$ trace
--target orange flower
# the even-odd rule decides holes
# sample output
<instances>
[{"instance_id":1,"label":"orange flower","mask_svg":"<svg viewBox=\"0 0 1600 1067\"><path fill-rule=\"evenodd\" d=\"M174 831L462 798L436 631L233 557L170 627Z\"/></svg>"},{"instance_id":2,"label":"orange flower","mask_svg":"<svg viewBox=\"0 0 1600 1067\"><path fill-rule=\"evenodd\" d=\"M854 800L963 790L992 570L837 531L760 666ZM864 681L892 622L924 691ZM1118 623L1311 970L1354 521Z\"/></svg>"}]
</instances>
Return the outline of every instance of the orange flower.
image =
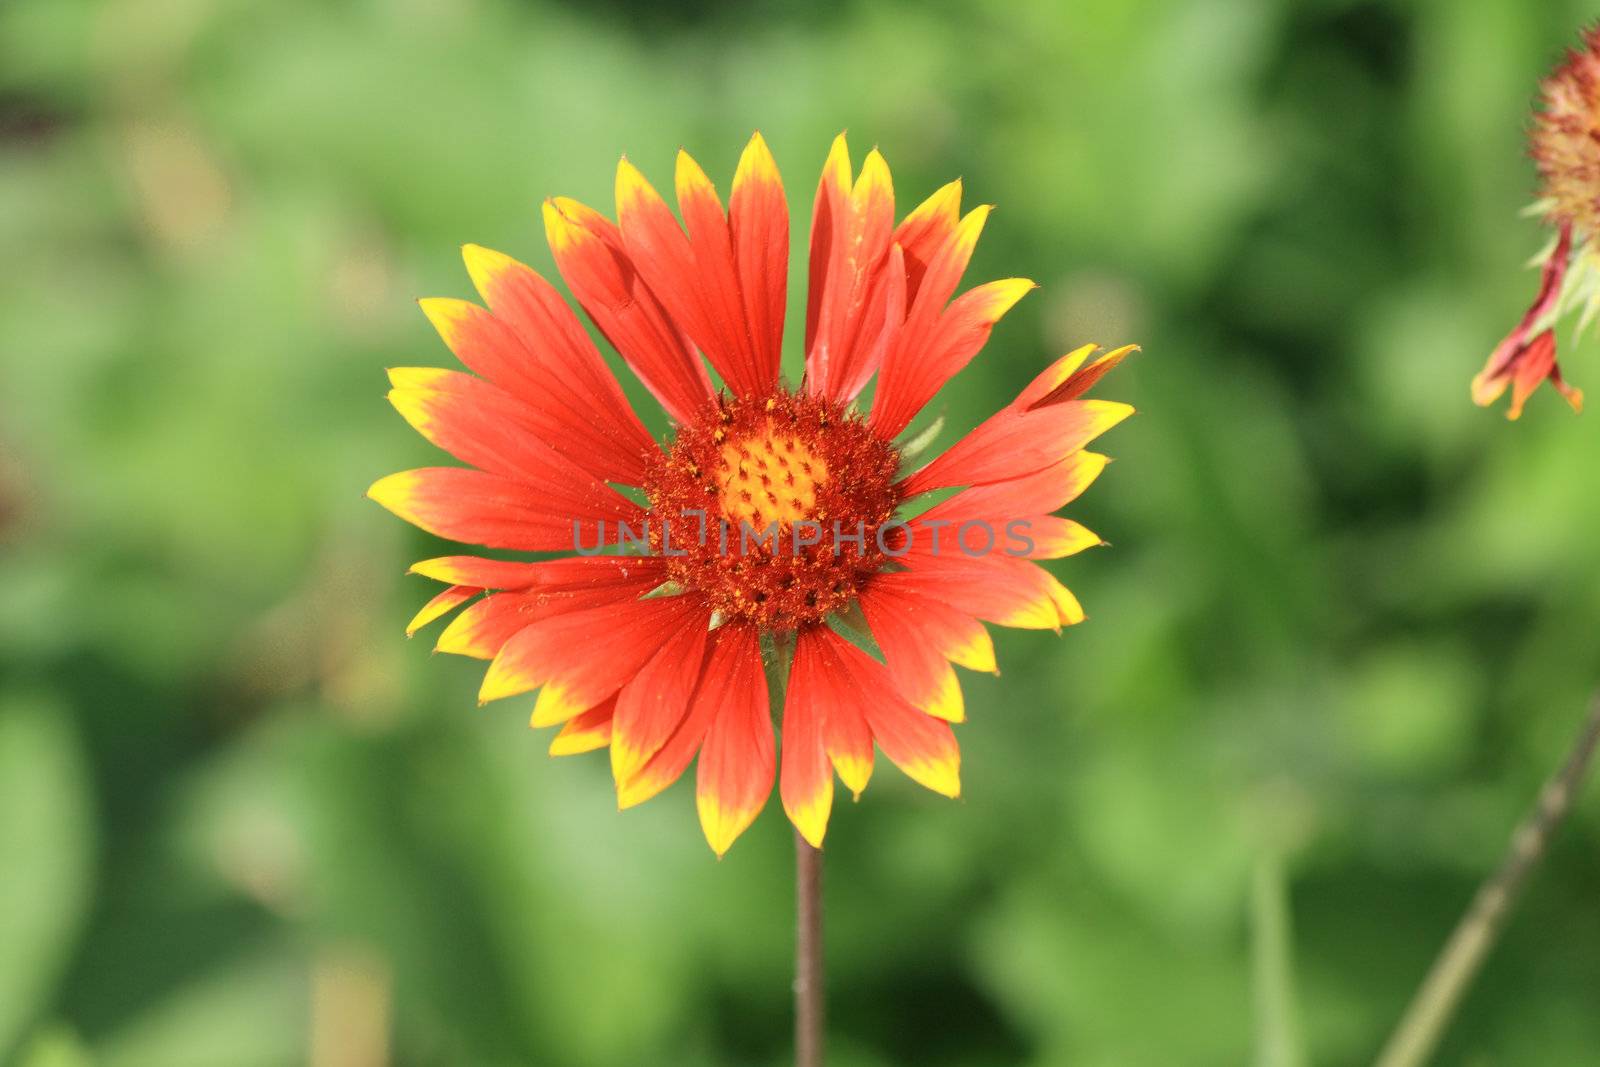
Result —
<instances>
[{"instance_id":1,"label":"orange flower","mask_svg":"<svg viewBox=\"0 0 1600 1067\"><path fill-rule=\"evenodd\" d=\"M1565 382L1556 363L1556 342L1553 328L1549 326L1560 303L1571 257L1572 227L1570 223L1562 226L1557 244L1544 264L1543 279L1538 296L1521 321L1495 349L1484 368L1474 378L1471 385L1473 401L1482 407L1491 404L1510 386L1513 391L1506 418L1514 420L1520 418L1526 401L1542 382L1548 379L1576 411L1582 412L1582 391Z\"/></svg>"},{"instance_id":2,"label":"orange flower","mask_svg":"<svg viewBox=\"0 0 1600 1067\"><path fill-rule=\"evenodd\" d=\"M1482 371L1472 381L1472 397L1477 404L1487 406L1512 387L1508 418L1518 418L1529 395L1548 378L1576 412L1582 409L1582 392L1564 381L1556 362L1554 324L1570 308L1585 304L1584 323L1600 308L1600 272L1594 238L1600 231L1600 28L1584 30L1582 49L1568 51L1563 63L1541 84L1541 104L1529 136L1529 150L1539 172L1541 201L1534 208L1558 233L1555 243L1539 258L1543 276L1538 294L1520 322L1495 349Z\"/></svg>"},{"instance_id":3,"label":"orange flower","mask_svg":"<svg viewBox=\"0 0 1600 1067\"><path fill-rule=\"evenodd\" d=\"M479 696L486 701L539 690L531 724L561 727L549 750L559 756L608 746L621 808L643 802L676 781L696 757L699 818L711 847L721 855L763 808L776 779L785 811L805 838L820 847L831 810L834 772L857 795L868 784L876 748L918 783L951 797L959 792L959 753L950 725L965 716L952 665L995 671L994 651L983 623L1058 630L1085 617L1074 596L1033 560L1063 557L1101 542L1081 526L1052 514L1082 492L1107 463L1083 447L1133 409L1082 395L1131 349L1118 349L1088 363L1093 344L1055 361L1012 403L927 465L907 474L902 432L939 389L977 354L1000 317L1034 286L1021 278L990 282L954 296L989 209L959 214L960 184L951 182L896 224L889 167L875 150L854 176L842 134L826 162L813 213L803 384L791 390L779 376L790 237L786 200L775 162L758 134L740 159L727 212L698 164L680 152L675 185L682 222L626 159L617 172L617 223L567 198L546 202L544 220L558 269L588 316L677 425L664 447L646 432L580 322L545 278L502 254L467 245L466 266L487 307L450 299L421 302L446 342L470 371L393 369L391 402L422 435L470 466L423 468L380 479L368 494L401 517L439 536L497 549L578 554L527 563L455 555L416 563L412 571L448 584L409 624L408 634L464 605L439 638L438 649L491 661ZM791 663L784 686L779 774L767 683ZM908 521L895 517L935 490L960 490ZM601 542L636 546L637 552L595 554ZM870 407L857 399L876 374Z\"/></svg>"}]
</instances>

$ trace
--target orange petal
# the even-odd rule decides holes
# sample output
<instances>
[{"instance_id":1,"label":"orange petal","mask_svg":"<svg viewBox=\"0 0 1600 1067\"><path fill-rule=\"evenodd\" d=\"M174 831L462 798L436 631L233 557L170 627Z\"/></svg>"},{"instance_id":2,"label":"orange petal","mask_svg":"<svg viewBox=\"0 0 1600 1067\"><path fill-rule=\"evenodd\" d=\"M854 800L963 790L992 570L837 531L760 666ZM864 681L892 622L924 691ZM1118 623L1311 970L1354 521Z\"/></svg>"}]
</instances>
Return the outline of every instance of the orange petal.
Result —
<instances>
[{"instance_id":1,"label":"orange petal","mask_svg":"<svg viewBox=\"0 0 1600 1067\"><path fill-rule=\"evenodd\" d=\"M686 714L704 664L708 633L704 626L688 626L672 635L661 648L622 689L619 697L611 759L614 780L619 784L627 781L654 755L672 734Z\"/></svg>"},{"instance_id":2,"label":"orange petal","mask_svg":"<svg viewBox=\"0 0 1600 1067\"><path fill-rule=\"evenodd\" d=\"M389 372L396 385L387 395L391 403L423 437L462 461L489 472L533 482L555 479L576 485L602 486L607 477L621 478L616 469L596 460L594 441L568 433L564 427L486 381L458 372L438 370L425 378L423 368L401 368ZM635 465L642 472L642 459L635 456Z\"/></svg>"},{"instance_id":3,"label":"orange petal","mask_svg":"<svg viewBox=\"0 0 1600 1067\"><path fill-rule=\"evenodd\" d=\"M713 249L710 236L702 232L703 245L695 247L664 200L638 169L625 158L619 163L615 184L618 224L629 258L672 318L707 356L725 380L743 385L738 376L744 367L733 350L717 308L726 298L726 293L710 291L730 284L732 271L731 254L720 204L703 211L721 220L720 247Z\"/></svg>"},{"instance_id":4,"label":"orange petal","mask_svg":"<svg viewBox=\"0 0 1600 1067\"><path fill-rule=\"evenodd\" d=\"M915 299L929 264L960 222L961 180L957 179L943 186L905 217L895 231L893 240L904 249L909 299Z\"/></svg>"},{"instance_id":5,"label":"orange petal","mask_svg":"<svg viewBox=\"0 0 1600 1067\"><path fill-rule=\"evenodd\" d=\"M729 220L709 178L688 153L680 150L676 159L675 182L677 198L693 250L692 277L683 279L699 296L705 343L690 331L736 396L763 397L772 380L764 379L752 347L752 331L746 319Z\"/></svg>"},{"instance_id":6,"label":"orange petal","mask_svg":"<svg viewBox=\"0 0 1600 1067\"><path fill-rule=\"evenodd\" d=\"M496 593L476 601L455 617L441 634L434 648L438 651L491 661L508 639L535 621L536 598L521 593Z\"/></svg>"},{"instance_id":7,"label":"orange petal","mask_svg":"<svg viewBox=\"0 0 1600 1067\"><path fill-rule=\"evenodd\" d=\"M936 313L950 301L966 269L992 208L992 205L979 205L962 218L947 234L943 242L928 261L924 276L916 291L915 306L928 308Z\"/></svg>"},{"instance_id":8,"label":"orange petal","mask_svg":"<svg viewBox=\"0 0 1600 1067\"><path fill-rule=\"evenodd\" d=\"M544 214L547 235L560 272L583 308L643 383L677 421L689 421L713 396L709 376L687 339L640 276L626 250L620 230L594 210L565 197L545 201Z\"/></svg>"},{"instance_id":9,"label":"orange petal","mask_svg":"<svg viewBox=\"0 0 1600 1067\"><path fill-rule=\"evenodd\" d=\"M738 684L764 685L764 675L760 674L759 644L754 629L740 624L728 624L712 632L705 667L687 713L667 740L633 776L618 785L618 808L626 809L652 798L678 779L697 753L720 707L723 691ZM753 662L757 678L751 679L749 673Z\"/></svg>"},{"instance_id":10,"label":"orange petal","mask_svg":"<svg viewBox=\"0 0 1600 1067\"><path fill-rule=\"evenodd\" d=\"M418 574L447 583L503 590L537 588L546 592L566 592L596 589L648 580L658 583L665 580L665 560L655 557L593 556L540 561L531 563L495 560L471 556L449 556L420 561L409 568L408 573Z\"/></svg>"},{"instance_id":11,"label":"orange petal","mask_svg":"<svg viewBox=\"0 0 1600 1067\"><path fill-rule=\"evenodd\" d=\"M643 514L638 506L603 484L592 481L572 468L536 487L526 482L477 470L434 467L401 472L379 480L370 487L367 495L396 515L437 536L487 547L529 551L572 551L577 537L585 547L595 543L599 523L638 522Z\"/></svg>"},{"instance_id":12,"label":"orange petal","mask_svg":"<svg viewBox=\"0 0 1600 1067\"><path fill-rule=\"evenodd\" d=\"M789 217L781 177L767 144L759 132L754 135L741 156L732 185L729 219L745 314L751 338L756 388L762 393L768 392L779 376L786 304L789 260Z\"/></svg>"},{"instance_id":13,"label":"orange petal","mask_svg":"<svg viewBox=\"0 0 1600 1067\"><path fill-rule=\"evenodd\" d=\"M832 807L833 784L824 728L831 708L828 679L816 638L802 630L797 637L796 651L785 694L780 792L785 811L803 838L815 848L822 847ZM871 760L870 736L865 743L868 768ZM856 775L862 785L866 784L864 776Z\"/></svg>"},{"instance_id":14,"label":"orange petal","mask_svg":"<svg viewBox=\"0 0 1600 1067\"><path fill-rule=\"evenodd\" d=\"M870 782L874 766L874 750L871 732L859 706L855 704L838 704L828 710L824 724L826 747L829 758L840 779L851 792L854 799L858 799Z\"/></svg>"},{"instance_id":15,"label":"orange petal","mask_svg":"<svg viewBox=\"0 0 1600 1067\"><path fill-rule=\"evenodd\" d=\"M1553 332L1548 329L1530 342L1527 334L1559 306L1569 267L1574 236L1572 224L1562 225L1557 243L1543 264L1540 287L1536 298L1517 325L1494 349L1484 367L1472 381L1472 399L1482 407L1493 403L1509 386L1513 386L1513 399L1507 414L1508 419L1519 418L1526 399L1544 377L1550 377L1576 410L1581 410L1581 393L1566 387L1555 365L1555 344Z\"/></svg>"},{"instance_id":16,"label":"orange petal","mask_svg":"<svg viewBox=\"0 0 1600 1067\"><path fill-rule=\"evenodd\" d=\"M578 715L566 722L549 746L549 754L553 756L566 756L592 751L607 745L611 739L615 700L608 700L600 705Z\"/></svg>"},{"instance_id":17,"label":"orange petal","mask_svg":"<svg viewBox=\"0 0 1600 1067\"><path fill-rule=\"evenodd\" d=\"M968 488L929 509L917 518L922 525L941 519L956 525L974 519L989 521L998 529L1017 517L1049 514L1075 500L1100 474L1110 462L1105 455L1077 450L1063 459L1034 473L1014 479Z\"/></svg>"},{"instance_id":18,"label":"orange petal","mask_svg":"<svg viewBox=\"0 0 1600 1067\"><path fill-rule=\"evenodd\" d=\"M644 457L656 447L619 394L605 388L588 397L578 390L582 360L572 368L552 363L554 358L567 358L565 354L531 347L514 328L485 309L464 300L431 297L418 303L460 361L487 381L469 394L479 402L490 396L497 411L535 430L549 446L562 450L594 476L636 485L645 473ZM396 388L462 391L471 388L468 376L446 377L447 372L424 369L390 371ZM469 253L468 268L487 269Z\"/></svg>"},{"instance_id":19,"label":"orange petal","mask_svg":"<svg viewBox=\"0 0 1600 1067\"><path fill-rule=\"evenodd\" d=\"M522 368L536 388L537 408L552 428L543 436L553 446L582 460L605 479L638 486L646 472L645 458L658 449L625 397L621 387L570 307L550 283L530 268L508 256L472 243L463 247L463 257L474 284L496 318L508 325L521 338L528 357Z\"/></svg>"},{"instance_id":20,"label":"orange petal","mask_svg":"<svg viewBox=\"0 0 1600 1067\"><path fill-rule=\"evenodd\" d=\"M533 716L534 725L553 725L596 705L618 692L679 628L705 625L707 615L699 603L682 596L620 601L542 618L506 642L487 671L479 695L482 703L538 688L542 689Z\"/></svg>"},{"instance_id":21,"label":"orange petal","mask_svg":"<svg viewBox=\"0 0 1600 1067\"><path fill-rule=\"evenodd\" d=\"M1527 400L1538 386L1552 375L1556 367L1556 344L1553 330L1546 330L1535 337L1517 357L1510 367L1512 395L1506 418L1514 420L1520 417ZM1581 393L1577 406L1581 411Z\"/></svg>"},{"instance_id":22,"label":"orange petal","mask_svg":"<svg viewBox=\"0 0 1600 1067\"><path fill-rule=\"evenodd\" d=\"M830 732L836 709L844 709L840 717L848 730L863 720L885 756L918 784L952 798L960 792L960 756L948 723L924 714L901 698L884 666L823 625L802 631L795 642L795 657L800 656L800 643L810 643L816 662L816 687L827 693Z\"/></svg>"},{"instance_id":23,"label":"orange petal","mask_svg":"<svg viewBox=\"0 0 1600 1067\"><path fill-rule=\"evenodd\" d=\"M483 591L481 587L454 585L441 592L429 600L416 614L407 625L405 632L408 637L423 627L436 620Z\"/></svg>"},{"instance_id":24,"label":"orange petal","mask_svg":"<svg viewBox=\"0 0 1600 1067\"><path fill-rule=\"evenodd\" d=\"M1084 367L1084 359L1096 349L1095 345L1085 345L1064 356L1034 380L1020 395L1017 406L1029 409L1072 401L1081 397L1129 354L1139 350L1138 346L1128 345L1109 351Z\"/></svg>"},{"instance_id":25,"label":"orange petal","mask_svg":"<svg viewBox=\"0 0 1600 1067\"><path fill-rule=\"evenodd\" d=\"M775 771L775 753L766 682L759 648L753 637L749 640L732 643L738 654L708 692L717 705L699 753L697 777L697 809L708 844L720 858L754 820L772 791Z\"/></svg>"},{"instance_id":26,"label":"orange petal","mask_svg":"<svg viewBox=\"0 0 1600 1067\"><path fill-rule=\"evenodd\" d=\"M541 398L539 382L527 372L532 359L520 337L508 326L485 309L468 301L454 298L426 298L417 302L447 346L470 370L527 402L539 404Z\"/></svg>"},{"instance_id":27,"label":"orange petal","mask_svg":"<svg viewBox=\"0 0 1600 1067\"><path fill-rule=\"evenodd\" d=\"M1132 414L1135 409L1124 403L1093 399L1081 399L1019 412L1014 406L1002 410L921 469L902 482L902 492L908 497L937 488L956 486L977 486L1024 477L1056 464Z\"/></svg>"},{"instance_id":28,"label":"orange petal","mask_svg":"<svg viewBox=\"0 0 1600 1067\"><path fill-rule=\"evenodd\" d=\"M997 321L1036 285L1031 280L1014 278L991 282L968 291L943 310L925 305L913 308L904 327L886 353L882 375L871 418L875 429L883 437L895 437L951 378L967 365L986 343ZM930 281L955 265L947 262L963 238L964 228L951 237L951 243L929 272ZM919 296L919 303L937 297L939 288L926 282Z\"/></svg>"},{"instance_id":29,"label":"orange petal","mask_svg":"<svg viewBox=\"0 0 1600 1067\"><path fill-rule=\"evenodd\" d=\"M937 555L930 554L929 546L918 545L900 561L908 567L906 586L930 598L940 600L969 615L1012 628L1056 630L1083 621L1084 614L1075 597L1049 572L1028 560L998 553L970 557L948 549Z\"/></svg>"},{"instance_id":30,"label":"orange petal","mask_svg":"<svg viewBox=\"0 0 1600 1067\"><path fill-rule=\"evenodd\" d=\"M900 694L915 707L927 714L952 722L964 721L964 704L959 684L947 659L935 645L930 635L921 631L914 622L881 601L873 599L864 591L860 602L873 635L884 655L889 672Z\"/></svg>"},{"instance_id":31,"label":"orange petal","mask_svg":"<svg viewBox=\"0 0 1600 1067\"><path fill-rule=\"evenodd\" d=\"M945 721L926 715L899 698L867 703L864 712L875 741L886 757L910 778L934 792L953 798L960 796L960 766L959 749L950 725Z\"/></svg>"},{"instance_id":32,"label":"orange petal","mask_svg":"<svg viewBox=\"0 0 1600 1067\"><path fill-rule=\"evenodd\" d=\"M1053 516L1044 515L1012 521L1007 525L1005 546L998 550L1026 559L1060 559L1106 543L1101 537L1075 521Z\"/></svg>"},{"instance_id":33,"label":"orange petal","mask_svg":"<svg viewBox=\"0 0 1600 1067\"><path fill-rule=\"evenodd\" d=\"M828 717L832 718L835 708L846 708L845 717L864 719L876 744L892 762L914 780L932 790L953 797L959 795L959 754L949 724L919 711L900 696L885 667L825 626L816 626L799 633L795 657L799 663L801 642L811 643L810 655L815 657L815 675L809 687L818 694L826 694Z\"/></svg>"},{"instance_id":34,"label":"orange petal","mask_svg":"<svg viewBox=\"0 0 1600 1067\"><path fill-rule=\"evenodd\" d=\"M734 394L747 397L764 395L776 376L763 374L753 349L753 331L748 322L729 221L712 183L692 157L680 150L677 159L675 185L684 224L681 228L664 201L638 170L625 160L619 165L616 189L619 223L629 254L653 292L711 362Z\"/></svg>"},{"instance_id":35,"label":"orange petal","mask_svg":"<svg viewBox=\"0 0 1600 1067\"><path fill-rule=\"evenodd\" d=\"M953 722L964 721L964 707L958 683L948 664L953 661L974 670L996 671L993 644L981 623L946 603L926 597L910 588L904 571L877 576L863 590L859 599L870 628L883 653L891 676L905 698L925 713Z\"/></svg>"},{"instance_id":36,"label":"orange petal","mask_svg":"<svg viewBox=\"0 0 1600 1067\"><path fill-rule=\"evenodd\" d=\"M853 179L845 133L840 133L833 142L822 172L813 206L808 262L809 276L804 352L809 353L813 350L824 295L828 287L830 263L839 220L848 200Z\"/></svg>"},{"instance_id":37,"label":"orange petal","mask_svg":"<svg viewBox=\"0 0 1600 1067\"><path fill-rule=\"evenodd\" d=\"M875 369L874 355L882 353L876 343L881 329L881 305L872 300L884 281L894 225L894 199L890 171L876 148L868 156L847 197L834 206L833 231L821 289L813 341L806 354L806 382L809 393L841 401L851 399L866 383Z\"/></svg>"},{"instance_id":38,"label":"orange petal","mask_svg":"<svg viewBox=\"0 0 1600 1067\"><path fill-rule=\"evenodd\" d=\"M435 650L493 660L510 637L537 621L570 613L636 600L659 585L660 567L578 567L574 564L597 564L607 556L566 560L554 560L526 565L540 570L538 586L523 591L497 593L472 604L442 632ZM576 576L563 579L563 573Z\"/></svg>"}]
</instances>

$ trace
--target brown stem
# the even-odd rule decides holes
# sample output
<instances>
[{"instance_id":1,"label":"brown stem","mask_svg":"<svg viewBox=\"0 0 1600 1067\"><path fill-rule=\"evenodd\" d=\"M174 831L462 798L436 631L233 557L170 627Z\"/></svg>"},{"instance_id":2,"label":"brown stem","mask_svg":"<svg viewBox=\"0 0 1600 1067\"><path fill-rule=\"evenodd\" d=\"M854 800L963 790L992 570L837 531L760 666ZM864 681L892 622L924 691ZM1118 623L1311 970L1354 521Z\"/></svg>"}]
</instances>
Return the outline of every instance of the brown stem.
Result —
<instances>
[{"instance_id":1,"label":"brown stem","mask_svg":"<svg viewBox=\"0 0 1600 1067\"><path fill-rule=\"evenodd\" d=\"M795 1067L822 1067L824 1060L825 1000L825 973L823 957L823 914L822 899L823 855L795 832L796 863L797 923L795 981L793 986L795 1001Z\"/></svg>"},{"instance_id":2,"label":"brown stem","mask_svg":"<svg viewBox=\"0 0 1600 1067\"><path fill-rule=\"evenodd\" d=\"M1376 1067L1422 1067L1427 1063L1446 1027L1487 954L1496 941L1527 877L1542 857L1552 835L1568 811L1600 742L1600 697L1596 698L1564 764L1546 783L1535 806L1518 827L1499 869L1481 886L1471 906L1456 927L1377 1060Z\"/></svg>"}]
</instances>

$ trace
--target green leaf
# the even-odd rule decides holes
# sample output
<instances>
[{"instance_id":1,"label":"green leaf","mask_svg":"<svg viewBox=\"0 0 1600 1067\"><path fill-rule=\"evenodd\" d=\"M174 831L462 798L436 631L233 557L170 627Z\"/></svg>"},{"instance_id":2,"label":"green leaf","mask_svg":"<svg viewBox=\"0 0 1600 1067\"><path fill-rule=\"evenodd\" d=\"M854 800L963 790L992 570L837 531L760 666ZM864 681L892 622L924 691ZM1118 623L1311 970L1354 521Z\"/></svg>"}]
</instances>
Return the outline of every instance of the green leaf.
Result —
<instances>
[{"instance_id":1,"label":"green leaf","mask_svg":"<svg viewBox=\"0 0 1600 1067\"><path fill-rule=\"evenodd\" d=\"M88 782L74 726L63 709L46 701L16 701L0 706L0 837L0 871L4 871L4 905L0 910L0 1052L15 1048L49 998L80 928L88 901L92 851L92 833Z\"/></svg>"}]
</instances>

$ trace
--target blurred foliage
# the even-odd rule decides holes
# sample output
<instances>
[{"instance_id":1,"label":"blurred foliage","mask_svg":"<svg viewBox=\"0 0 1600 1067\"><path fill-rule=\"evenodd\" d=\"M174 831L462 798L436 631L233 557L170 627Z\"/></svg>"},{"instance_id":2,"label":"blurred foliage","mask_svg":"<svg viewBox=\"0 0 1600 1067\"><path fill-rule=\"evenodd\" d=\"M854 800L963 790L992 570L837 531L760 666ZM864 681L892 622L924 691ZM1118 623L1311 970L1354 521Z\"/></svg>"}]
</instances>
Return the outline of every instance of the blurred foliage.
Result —
<instances>
[{"instance_id":1,"label":"blurred foliage","mask_svg":"<svg viewBox=\"0 0 1600 1067\"><path fill-rule=\"evenodd\" d=\"M1105 443L1119 460L1075 513L1117 545L1059 567L1092 616L1068 635L998 632L1004 676L968 678L964 800L951 805L883 772L861 804L838 810L828 844L832 1031L836 1065L1237 1065L1303 1034L1307 1064L1357 1064L1371 1055L1573 730L1599 669L1598 426L1541 394L1518 426L1468 404L1467 379L1531 297L1530 172L1519 141L1535 82L1588 12L1582 4L1436 0L1136 0L657 5L609 0L566 8L495 1L12 0L0 7L0 975L0 1058L28 1067L781 1064L787 1059L791 839L775 803L722 864L701 842L687 786L619 817L603 758L550 762L516 706L473 707L478 664L436 657L398 632L428 584L399 574L438 548L360 497L372 478L432 457L382 400L384 366L449 361L410 298L469 292L456 247L476 240L549 268L534 207L555 192L609 206L610 166L621 151L661 178L680 143L724 180L752 128L768 135L801 215L832 134L885 149L905 206L960 173L971 201L998 202L972 276L1027 274L1043 283L937 406L960 428L1007 400L1043 361L1084 339L1146 348L1102 390L1142 409ZM1600 1059L1600 822L1591 790L1533 884L1439 1062L1552 1066ZM1294 972L1296 1018L1256 1019L1256 1004L1292 1009L1254 978ZM1570 347L1570 378L1600 393L1593 344Z\"/></svg>"}]
</instances>

